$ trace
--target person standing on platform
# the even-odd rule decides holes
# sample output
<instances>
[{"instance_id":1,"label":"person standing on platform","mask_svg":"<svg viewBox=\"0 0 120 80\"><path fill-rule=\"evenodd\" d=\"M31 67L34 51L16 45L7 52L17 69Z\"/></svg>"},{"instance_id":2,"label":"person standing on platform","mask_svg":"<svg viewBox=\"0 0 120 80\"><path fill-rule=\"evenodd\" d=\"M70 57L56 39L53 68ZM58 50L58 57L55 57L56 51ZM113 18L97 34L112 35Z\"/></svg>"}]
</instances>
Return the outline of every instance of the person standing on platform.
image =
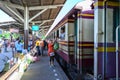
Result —
<instances>
[{"instance_id":1,"label":"person standing on platform","mask_svg":"<svg viewBox=\"0 0 120 80\"><path fill-rule=\"evenodd\" d=\"M21 40L19 40L17 45L16 46L17 53L22 53L23 47L23 42L22 44Z\"/></svg>"},{"instance_id":2,"label":"person standing on platform","mask_svg":"<svg viewBox=\"0 0 120 80\"><path fill-rule=\"evenodd\" d=\"M40 56L41 55L40 50L40 40L38 38L36 41L36 45L35 43L37 51L37 56Z\"/></svg>"},{"instance_id":3,"label":"person standing on platform","mask_svg":"<svg viewBox=\"0 0 120 80\"><path fill-rule=\"evenodd\" d=\"M33 43L31 42L34 42L30 39L29 38L28 45L28 53L32 48Z\"/></svg>"},{"instance_id":4,"label":"person standing on platform","mask_svg":"<svg viewBox=\"0 0 120 80\"><path fill-rule=\"evenodd\" d=\"M48 56L50 57L50 61L49 62L50 66L54 66L54 57L55 55L53 46L54 44L52 40L50 40L48 44Z\"/></svg>"},{"instance_id":5,"label":"person standing on platform","mask_svg":"<svg viewBox=\"0 0 120 80\"><path fill-rule=\"evenodd\" d=\"M15 50L16 50L19 39L18 37L15 42Z\"/></svg>"},{"instance_id":6,"label":"person standing on platform","mask_svg":"<svg viewBox=\"0 0 120 80\"><path fill-rule=\"evenodd\" d=\"M44 48L44 43L42 39L40 42L40 48L41 56L43 56Z\"/></svg>"},{"instance_id":7,"label":"person standing on platform","mask_svg":"<svg viewBox=\"0 0 120 80\"><path fill-rule=\"evenodd\" d=\"M47 44L46 40L43 40L44 44L44 48L43 46L44 50L47 50L48 42Z\"/></svg>"},{"instance_id":8,"label":"person standing on platform","mask_svg":"<svg viewBox=\"0 0 120 80\"><path fill-rule=\"evenodd\" d=\"M4 39L4 50L5 48L4 52L7 52L8 42L8 40L6 39Z\"/></svg>"}]
</instances>

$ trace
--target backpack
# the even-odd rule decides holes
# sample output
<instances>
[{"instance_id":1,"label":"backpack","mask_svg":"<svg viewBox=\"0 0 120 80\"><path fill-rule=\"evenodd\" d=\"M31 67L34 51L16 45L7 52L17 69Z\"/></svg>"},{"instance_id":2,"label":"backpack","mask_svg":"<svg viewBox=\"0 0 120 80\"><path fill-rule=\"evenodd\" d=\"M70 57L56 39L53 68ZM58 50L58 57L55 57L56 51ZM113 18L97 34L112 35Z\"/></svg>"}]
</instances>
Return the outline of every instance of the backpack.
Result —
<instances>
[{"instance_id":1,"label":"backpack","mask_svg":"<svg viewBox=\"0 0 120 80\"><path fill-rule=\"evenodd\" d=\"M59 48L59 43L56 42L53 47L54 47L54 50L58 50Z\"/></svg>"}]
</instances>

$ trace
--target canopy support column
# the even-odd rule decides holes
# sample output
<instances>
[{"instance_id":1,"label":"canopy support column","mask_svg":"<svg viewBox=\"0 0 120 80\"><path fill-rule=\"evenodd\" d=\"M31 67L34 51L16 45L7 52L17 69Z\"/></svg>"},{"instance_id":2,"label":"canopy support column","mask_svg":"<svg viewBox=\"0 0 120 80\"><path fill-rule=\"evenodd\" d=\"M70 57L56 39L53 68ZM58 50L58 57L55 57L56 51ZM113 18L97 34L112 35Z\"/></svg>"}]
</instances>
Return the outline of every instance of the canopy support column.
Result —
<instances>
[{"instance_id":1,"label":"canopy support column","mask_svg":"<svg viewBox=\"0 0 120 80\"><path fill-rule=\"evenodd\" d=\"M28 40L29 28L29 11L27 6L25 6L24 13L24 49L27 49L28 47Z\"/></svg>"}]
</instances>

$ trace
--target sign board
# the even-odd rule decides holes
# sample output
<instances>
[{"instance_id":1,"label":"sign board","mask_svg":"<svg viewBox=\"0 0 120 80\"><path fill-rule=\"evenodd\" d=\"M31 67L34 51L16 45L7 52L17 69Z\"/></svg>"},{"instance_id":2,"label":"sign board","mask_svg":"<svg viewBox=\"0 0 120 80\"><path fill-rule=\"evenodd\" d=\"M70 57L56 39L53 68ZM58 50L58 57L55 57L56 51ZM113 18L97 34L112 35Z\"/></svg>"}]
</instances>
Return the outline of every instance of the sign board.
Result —
<instances>
[{"instance_id":1,"label":"sign board","mask_svg":"<svg viewBox=\"0 0 120 80\"><path fill-rule=\"evenodd\" d=\"M38 31L39 29L39 25L32 25L32 31Z\"/></svg>"},{"instance_id":2,"label":"sign board","mask_svg":"<svg viewBox=\"0 0 120 80\"><path fill-rule=\"evenodd\" d=\"M14 28L10 28L9 31L13 33L18 33L19 31L19 29Z\"/></svg>"}]
</instances>

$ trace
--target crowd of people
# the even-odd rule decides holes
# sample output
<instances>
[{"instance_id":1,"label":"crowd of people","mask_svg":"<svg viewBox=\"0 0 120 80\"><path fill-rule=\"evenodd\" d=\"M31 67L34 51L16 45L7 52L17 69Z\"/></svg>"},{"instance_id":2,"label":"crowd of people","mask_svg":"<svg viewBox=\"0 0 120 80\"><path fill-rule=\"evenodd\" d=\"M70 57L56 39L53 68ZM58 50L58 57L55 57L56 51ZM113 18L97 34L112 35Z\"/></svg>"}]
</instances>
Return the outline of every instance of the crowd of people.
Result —
<instances>
[{"instance_id":1,"label":"crowd of people","mask_svg":"<svg viewBox=\"0 0 120 80\"><path fill-rule=\"evenodd\" d=\"M0 40L0 51L2 47L4 51L1 52L5 52L3 53L11 51L8 49L12 48L13 52L14 56L13 54L14 61L16 58L16 62L18 59L18 55L17 57L15 56L19 54L22 55L27 54L30 56L25 55L28 57L30 57L29 60L31 57L32 61L35 61L40 60L40 56L45 56L47 54L48 57L49 55L49 64L50 66L54 66L54 60L56 52L59 48L58 40L63 40L65 39L65 35L64 30L61 30L61 33L58 39L57 36L54 41L54 39L44 40L43 40L39 38L35 39L35 41L33 41L32 37L28 39L28 48L26 49L24 49L24 43L23 39L19 38L15 39L4 39L4 38Z\"/></svg>"},{"instance_id":2,"label":"crowd of people","mask_svg":"<svg viewBox=\"0 0 120 80\"><path fill-rule=\"evenodd\" d=\"M43 40L37 39L35 44L37 52L37 56L41 56L45 55L45 54L47 50L48 55L50 58L49 62L50 66L54 66L54 62L55 52L59 47L57 40L52 41L54 40L51 39L46 41L47 40Z\"/></svg>"},{"instance_id":3,"label":"crowd of people","mask_svg":"<svg viewBox=\"0 0 120 80\"><path fill-rule=\"evenodd\" d=\"M47 40L43 40L39 38L37 38L34 42L34 44L32 38L29 38L28 43L28 49L26 50L28 54L31 50L35 49L34 50L36 50L36 52L34 51L34 56L39 57L39 56L43 56L47 53L50 58L49 62L50 66L53 66L54 64L54 59L56 50L58 50L59 46L58 42L58 38L54 39L56 40L51 39ZM15 50L14 54L22 53L23 54L25 50L24 47L24 43L22 39L18 38L13 40L12 41L8 39L4 39L3 38L2 43L4 47L4 52L7 52L8 45L9 46L12 48L14 48L14 52ZM60 34L59 39L64 40L65 39L65 35L64 30L61 30L61 36Z\"/></svg>"}]
</instances>

